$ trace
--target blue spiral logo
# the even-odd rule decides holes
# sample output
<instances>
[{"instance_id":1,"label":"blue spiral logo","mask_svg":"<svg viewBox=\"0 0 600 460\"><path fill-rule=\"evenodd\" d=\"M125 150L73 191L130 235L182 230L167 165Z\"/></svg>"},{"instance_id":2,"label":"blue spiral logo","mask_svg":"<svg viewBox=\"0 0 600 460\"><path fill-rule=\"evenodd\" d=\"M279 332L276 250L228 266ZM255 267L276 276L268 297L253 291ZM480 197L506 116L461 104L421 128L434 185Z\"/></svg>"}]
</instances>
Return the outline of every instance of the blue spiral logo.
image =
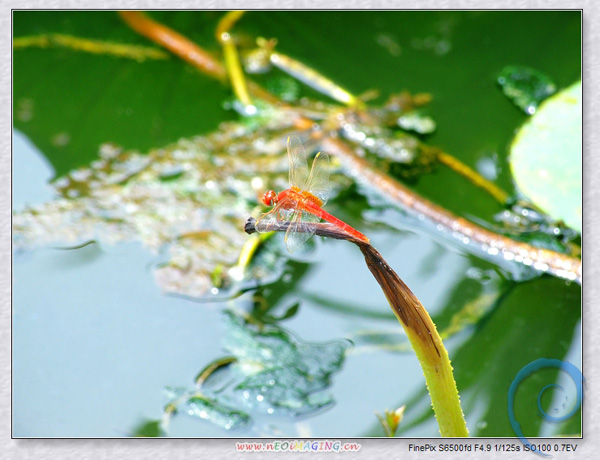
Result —
<instances>
[{"instance_id":1,"label":"blue spiral logo","mask_svg":"<svg viewBox=\"0 0 600 460\"><path fill-rule=\"evenodd\" d=\"M522 431L521 425L517 422L514 411L514 400L515 394L520 383L526 378L538 370L545 368L557 368L567 373L571 378L577 388L576 402L573 408L565 415L558 417L552 416L543 410L541 403L542 397L545 391L551 388L557 387L563 390L565 389L559 385L555 384L546 385L538 394L537 403L538 409L544 419L550 422L562 422L573 416L582 404L584 379L580 370L571 363L555 359L547 359L541 358L530 363L520 370L511 384L508 395L508 413L510 422L515 434L516 434L524 445L528 446L530 450L544 456L548 455L534 448L524 435Z\"/></svg>"}]
</instances>

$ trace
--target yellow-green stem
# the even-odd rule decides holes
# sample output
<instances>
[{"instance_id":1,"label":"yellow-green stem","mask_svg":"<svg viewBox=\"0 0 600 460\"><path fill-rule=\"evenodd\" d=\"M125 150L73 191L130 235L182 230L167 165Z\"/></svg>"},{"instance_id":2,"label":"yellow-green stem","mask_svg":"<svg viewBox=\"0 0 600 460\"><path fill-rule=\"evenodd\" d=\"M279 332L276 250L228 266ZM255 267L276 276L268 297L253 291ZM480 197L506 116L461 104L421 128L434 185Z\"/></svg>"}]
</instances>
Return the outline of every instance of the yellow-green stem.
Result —
<instances>
[{"instance_id":1,"label":"yellow-green stem","mask_svg":"<svg viewBox=\"0 0 600 460\"><path fill-rule=\"evenodd\" d=\"M392 309L406 332L423 370L428 390L431 398L433 409L439 425L441 435L445 437L468 437L468 431L460 403L458 391L453 376L452 367L446 350L434 324L429 315L418 299L394 271L387 264L381 255L369 244L357 242L364 256L368 267L380 285Z\"/></svg>"},{"instance_id":2,"label":"yellow-green stem","mask_svg":"<svg viewBox=\"0 0 600 460\"><path fill-rule=\"evenodd\" d=\"M437 160L469 180L474 184L487 192L501 204L505 204L510 196L507 193L495 184L483 177L477 172L451 155L444 152L439 152L437 155Z\"/></svg>"},{"instance_id":3,"label":"yellow-green stem","mask_svg":"<svg viewBox=\"0 0 600 460\"><path fill-rule=\"evenodd\" d=\"M217 39L222 43L225 61L225 66L233 88L236 95L241 102L247 107L252 104L236 47L229 31L244 13L244 11L230 11L221 20L216 30Z\"/></svg>"}]
</instances>

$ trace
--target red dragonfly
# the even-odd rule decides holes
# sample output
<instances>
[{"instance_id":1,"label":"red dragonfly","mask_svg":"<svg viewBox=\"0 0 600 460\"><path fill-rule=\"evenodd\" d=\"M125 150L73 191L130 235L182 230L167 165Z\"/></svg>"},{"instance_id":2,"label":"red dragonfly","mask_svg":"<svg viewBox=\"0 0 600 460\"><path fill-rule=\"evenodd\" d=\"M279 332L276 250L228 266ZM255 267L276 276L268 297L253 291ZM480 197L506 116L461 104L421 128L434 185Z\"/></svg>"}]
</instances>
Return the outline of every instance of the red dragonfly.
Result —
<instances>
[{"instance_id":1,"label":"red dragonfly","mask_svg":"<svg viewBox=\"0 0 600 460\"><path fill-rule=\"evenodd\" d=\"M268 206L274 205L273 209L259 218L254 226L258 232L266 232L272 224L278 221L287 221L291 222L286 232L284 240L289 252L293 252L303 245L316 231L315 223L319 223L321 219L334 225L351 236L368 243L369 239L364 235L322 209L326 202L329 194L329 157L325 152L320 152L316 155L309 173L305 150L298 136L289 136L287 142L287 147L290 165L289 179L290 187L278 194L271 189L263 195L263 202Z\"/></svg>"}]
</instances>

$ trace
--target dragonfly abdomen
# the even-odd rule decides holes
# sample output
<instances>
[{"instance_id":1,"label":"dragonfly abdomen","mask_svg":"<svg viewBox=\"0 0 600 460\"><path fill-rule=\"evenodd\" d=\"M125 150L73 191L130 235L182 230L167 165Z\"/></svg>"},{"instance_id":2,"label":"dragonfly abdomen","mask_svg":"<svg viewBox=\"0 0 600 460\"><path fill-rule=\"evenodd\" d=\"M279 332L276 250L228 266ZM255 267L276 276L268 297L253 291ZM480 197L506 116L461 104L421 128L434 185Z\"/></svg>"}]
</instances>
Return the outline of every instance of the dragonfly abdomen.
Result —
<instances>
[{"instance_id":1,"label":"dragonfly abdomen","mask_svg":"<svg viewBox=\"0 0 600 460\"><path fill-rule=\"evenodd\" d=\"M332 224L352 236L364 242L368 243L369 241L368 237L358 231L349 225L325 211L319 207L315 207L308 205L306 207L308 211L326 221L327 222Z\"/></svg>"}]
</instances>

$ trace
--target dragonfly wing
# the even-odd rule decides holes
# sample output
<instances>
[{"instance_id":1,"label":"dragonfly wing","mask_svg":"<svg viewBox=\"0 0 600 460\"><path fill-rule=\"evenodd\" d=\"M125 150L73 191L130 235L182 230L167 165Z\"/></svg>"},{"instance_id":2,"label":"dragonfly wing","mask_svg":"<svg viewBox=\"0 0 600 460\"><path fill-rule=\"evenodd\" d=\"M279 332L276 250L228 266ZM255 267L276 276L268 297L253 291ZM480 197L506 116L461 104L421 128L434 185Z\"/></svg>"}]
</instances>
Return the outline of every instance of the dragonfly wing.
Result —
<instances>
[{"instance_id":1,"label":"dragonfly wing","mask_svg":"<svg viewBox=\"0 0 600 460\"><path fill-rule=\"evenodd\" d=\"M288 221L294 218L294 211L290 209L286 206L287 200L282 200L272 210L264 214L258 218L255 224L255 228L257 232L262 233L273 231L272 226L278 221Z\"/></svg>"},{"instance_id":2,"label":"dragonfly wing","mask_svg":"<svg viewBox=\"0 0 600 460\"><path fill-rule=\"evenodd\" d=\"M255 224L255 228L258 233L265 233L270 231L269 229L277 220L277 214L275 209L272 210L258 218Z\"/></svg>"},{"instance_id":3,"label":"dragonfly wing","mask_svg":"<svg viewBox=\"0 0 600 460\"><path fill-rule=\"evenodd\" d=\"M327 153L323 152L318 152L313 161L309 177L305 187L305 189L317 197L322 201L322 205L326 204L329 194L329 157Z\"/></svg>"},{"instance_id":4,"label":"dragonfly wing","mask_svg":"<svg viewBox=\"0 0 600 460\"><path fill-rule=\"evenodd\" d=\"M317 216L308 212L298 211L294 216L293 221L286 232L284 241L289 252L292 253L302 246L315 232L316 228L313 224L320 222L321 219Z\"/></svg>"},{"instance_id":5,"label":"dragonfly wing","mask_svg":"<svg viewBox=\"0 0 600 460\"><path fill-rule=\"evenodd\" d=\"M290 186L293 187L303 188L307 182L308 174L308 165L305 150L298 136L289 136L287 142L287 147L290 166L289 178Z\"/></svg>"}]
</instances>

